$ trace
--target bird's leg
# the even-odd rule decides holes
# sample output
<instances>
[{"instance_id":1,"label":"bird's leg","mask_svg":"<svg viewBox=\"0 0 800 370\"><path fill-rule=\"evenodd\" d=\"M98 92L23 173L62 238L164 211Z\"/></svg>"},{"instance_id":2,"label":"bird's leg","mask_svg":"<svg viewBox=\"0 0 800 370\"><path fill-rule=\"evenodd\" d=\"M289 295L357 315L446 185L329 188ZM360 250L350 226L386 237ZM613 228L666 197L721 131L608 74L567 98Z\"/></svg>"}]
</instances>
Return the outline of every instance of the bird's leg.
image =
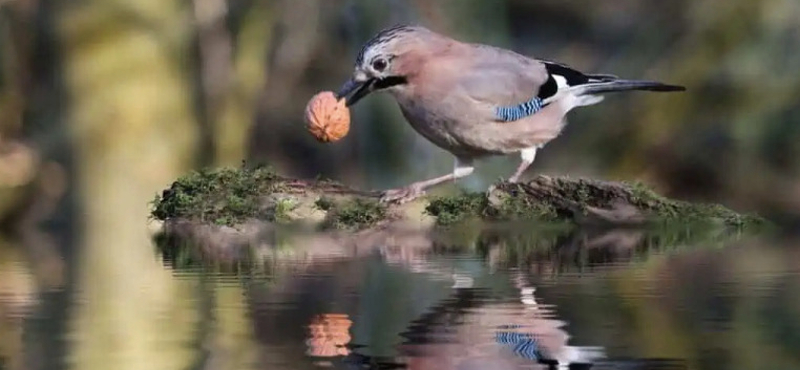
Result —
<instances>
[{"instance_id":1,"label":"bird's leg","mask_svg":"<svg viewBox=\"0 0 800 370\"><path fill-rule=\"evenodd\" d=\"M518 182L521 176L530 166L533 162L535 158L537 150L537 147L530 147L532 148L523 149L521 152L521 161L517 169L513 175L507 180L512 183Z\"/></svg>"},{"instance_id":2,"label":"bird's leg","mask_svg":"<svg viewBox=\"0 0 800 370\"><path fill-rule=\"evenodd\" d=\"M426 189L445 182L454 180L468 176L474 171L473 162L471 159L462 159L456 158L453 172L449 174L427 180L416 182L404 187L385 191L381 196L380 202L396 202L400 204L411 201L425 194Z\"/></svg>"}]
</instances>

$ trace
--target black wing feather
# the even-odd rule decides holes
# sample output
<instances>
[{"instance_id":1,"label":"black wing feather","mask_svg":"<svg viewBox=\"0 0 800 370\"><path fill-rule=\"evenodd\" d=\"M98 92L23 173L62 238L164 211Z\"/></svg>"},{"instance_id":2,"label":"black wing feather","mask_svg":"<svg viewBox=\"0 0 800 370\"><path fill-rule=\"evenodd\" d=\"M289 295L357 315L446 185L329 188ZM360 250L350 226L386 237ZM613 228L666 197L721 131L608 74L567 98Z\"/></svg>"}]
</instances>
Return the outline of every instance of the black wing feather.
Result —
<instances>
[{"instance_id":1,"label":"black wing feather","mask_svg":"<svg viewBox=\"0 0 800 370\"><path fill-rule=\"evenodd\" d=\"M564 78L569 86L575 86L589 83L600 82L610 82L618 79L618 77L610 74L586 74L575 69L567 65L550 61L542 61L546 68L548 74L548 78L545 83L541 88L539 92L538 97L544 100L556 94L558 89L554 76L560 76Z\"/></svg>"}]
</instances>

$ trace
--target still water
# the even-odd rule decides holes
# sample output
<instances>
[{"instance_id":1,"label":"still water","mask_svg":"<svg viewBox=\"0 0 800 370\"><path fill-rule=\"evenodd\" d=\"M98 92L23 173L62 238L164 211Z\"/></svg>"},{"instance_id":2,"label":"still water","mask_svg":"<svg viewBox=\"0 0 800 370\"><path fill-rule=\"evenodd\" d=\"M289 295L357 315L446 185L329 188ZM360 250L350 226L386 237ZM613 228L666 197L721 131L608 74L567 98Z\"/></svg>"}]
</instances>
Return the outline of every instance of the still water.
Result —
<instances>
[{"instance_id":1,"label":"still water","mask_svg":"<svg viewBox=\"0 0 800 370\"><path fill-rule=\"evenodd\" d=\"M800 250L793 242L741 236L734 233L655 233L632 230L524 231L511 227L440 235L408 231L387 231L379 235L351 236L269 234L242 252L209 253L209 247L158 238L150 247L154 269L128 273L133 262L118 261L116 274L131 281L123 285L95 278L85 259L48 257L11 238L0 242L0 369L122 368L143 369L547 369L555 359L576 369L800 369Z\"/></svg>"}]
</instances>

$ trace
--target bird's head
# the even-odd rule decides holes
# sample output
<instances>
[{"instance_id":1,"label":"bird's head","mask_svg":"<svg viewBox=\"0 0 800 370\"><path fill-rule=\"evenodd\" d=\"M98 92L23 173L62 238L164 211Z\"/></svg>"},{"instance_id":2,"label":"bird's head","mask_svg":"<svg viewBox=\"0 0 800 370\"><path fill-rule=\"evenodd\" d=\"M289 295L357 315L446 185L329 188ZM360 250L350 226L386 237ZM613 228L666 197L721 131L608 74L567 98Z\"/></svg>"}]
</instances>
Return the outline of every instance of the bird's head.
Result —
<instances>
[{"instance_id":1,"label":"bird's head","mask_svg":"<svg viewBox=\"0 0 800 370\"><path fill-rule=\"evenodd\" d=\"M354 71L350 79L343 85L338 93L338 98L345 98L348 106L355 104L364 97L372 92L400 88L408 83L409 75L412 71L415 52L418 52L425 42L425 38L433 34L423 27L402 25L385 29L379 32L362 47L356 59Z\"/></svg>"}]
</instances>

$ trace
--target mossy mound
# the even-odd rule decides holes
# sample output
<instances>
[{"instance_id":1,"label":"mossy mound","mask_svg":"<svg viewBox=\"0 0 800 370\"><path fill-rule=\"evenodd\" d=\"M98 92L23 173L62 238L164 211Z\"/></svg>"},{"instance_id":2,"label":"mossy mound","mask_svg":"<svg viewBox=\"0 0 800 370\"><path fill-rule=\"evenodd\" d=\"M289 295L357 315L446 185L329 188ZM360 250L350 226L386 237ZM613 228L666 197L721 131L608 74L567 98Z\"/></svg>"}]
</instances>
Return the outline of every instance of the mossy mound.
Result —
<instances>
[{"instance_id":1,"label":"mossy mound","mask_svg":"<svg viewBox=\"0 0 800 370\"><path fill-rule=\"evenodd\" d=\"M707 223L739 228L764 226L767 222L763 218L753 215L743 215L717 204L702 204L669 199L661 196L643 185L583 179L559 178L540 176L526 183L499 183L486 194L465 194L454 197L440 197L431 199L426 211L435 216L439 224L449 224L473 217L492 220L532 219L547 222L566 222L580 224L602 223L611 224L668 224L677 223L688 224Z\"/></svg>"},{"instance_id":2,"label":"mossy mound","mask_svg":"<svg viewBox=\"0 0 800 370\"><path fill-rule=\"evenodd\" d=\"M342 229L369 227L388 218L387 207L377 202L376 195L355 190L329 180L298 180L280 176L268 167L229 168L195 171L180 178L154 200L152 214L154 218L164 221L178 219L222 226L235 226L251 220L279 223L288 223L304 221Z\"/></svg>"},{"instance_id":3,"label":"mossy mound","mask_svg":"<svg viewBox=\"0 0 800 370\"><path fill-rule=\"evenodd\" d=\"M260 201L261 194L270 194L284 189L284 181L269 169L260 167L251 169L238 169L226 168L212 171L208 170L193 172L180 178L155 199L152 214L156 219L163 220L171 218L183 218L219 224L232 224L241 221L245 218L263 215L264 219L272 221L276 220L276 215L268 215L261 212Z\"/></svg>"},{"instance_id":4,"label":"mossy mound","mask_svg":"<svg viewBox=\"0 0 800 370\"><path fill-rule=\"evenodd\" d=\"M469 193L452 196L429 197L401 205L387 205L378 202L378 193L359 191L328 180L300 180L283 177L266 167L242 167L193 172L179 179L154 200L152 215L159 220L180 220L222 226L233 226L254 220L272 223L289 223L302 222L322 228L357 230L372 228L394 221L425 219L439 225L449 225L469 219L487 221L516 220L536 220L542 222L584 225L601 223L619 225L656 223L663 224L686 224L707 223L739 228L757 227L768 224L761 217L740 214L719 205L698 204L664 198L642 185L582 179L538 177L527 183L498 183L485 193Z\"/></svg>"}]
</instances>

